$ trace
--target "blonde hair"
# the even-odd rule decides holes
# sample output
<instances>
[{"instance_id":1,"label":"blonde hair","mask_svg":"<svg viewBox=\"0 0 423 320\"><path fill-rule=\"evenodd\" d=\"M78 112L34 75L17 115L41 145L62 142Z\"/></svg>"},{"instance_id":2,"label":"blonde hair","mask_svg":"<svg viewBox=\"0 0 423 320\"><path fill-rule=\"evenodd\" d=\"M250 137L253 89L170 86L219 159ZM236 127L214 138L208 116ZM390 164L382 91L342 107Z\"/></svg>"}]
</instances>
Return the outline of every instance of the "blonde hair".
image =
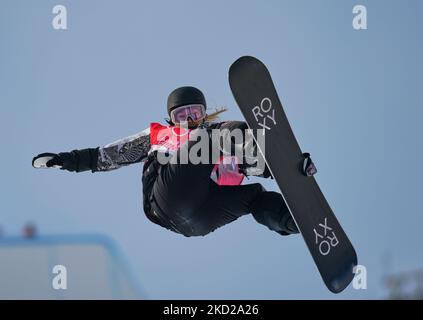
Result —
<instances>
[{"instance_id":1,"label":"blonde hair","mask_svg":"<svg viewBox=\"0 0 423 320\"><path fill-rule=\"evenodd\" d=\"M206 114L206 116L204 120L206 122L212 122L218 119L219 119L220 114L228 110L227 108L223 107L219 109L217 108L216 107L215 111L209 114Z\"/></svg>"}]
</instances>

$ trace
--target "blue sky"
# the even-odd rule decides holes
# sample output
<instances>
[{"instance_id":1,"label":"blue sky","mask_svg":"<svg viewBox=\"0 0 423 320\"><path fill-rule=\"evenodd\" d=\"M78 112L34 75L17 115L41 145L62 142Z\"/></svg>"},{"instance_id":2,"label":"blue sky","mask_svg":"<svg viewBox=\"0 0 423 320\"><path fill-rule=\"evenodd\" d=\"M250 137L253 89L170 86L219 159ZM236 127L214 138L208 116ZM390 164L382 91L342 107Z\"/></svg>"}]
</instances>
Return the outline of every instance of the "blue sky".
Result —
<instances>
[{"instance_id":1,"label":"blue sky","mask_svg":"<svg viewBox=\"0 0 423 320\"><path fill-rule=\"evenodd\" d=\"M423 47L421 38L423 3L419 1L293 1L80 1L41 1L3 0L0 5L0 129L2 139L0 223L6 235L17 235L26 221L35 221L42 234L83 233L104 233L116 240L151 298L203 298L264 299L302 298L339 299L378 298L384 296L382 278L386 273L413 270L423 266L422 235L423 212L420 162L423 157L421 142ZM222 119L242 119L228 86L227 71L232 61L245 54L257 56L268 65L292 126L303 150L310 151L319 170L317 179L330 204L356 248L359 260L368 270L368 290L358 291L351 288L336 296L326 290L301 237L283 238L259 225L249 215L203 238L184 238L150 223L144 216L141 206L141 164L108 173L72 173L57 171L35 171L30 165L32 157L41 152L56 152L101 145L142 130L152 121L162 121L166 114L165 104L168 92L181 85L195 85L205 92L209 105L229 107ZM352 7L362 3L368 8L368 30L358 32L352 28ZM52 9L57 4L66 5L68 12L68 31L58 31L52 28ZM275 182L262 180L267 189L278 190Z\"/></svg>"}]
</instances>

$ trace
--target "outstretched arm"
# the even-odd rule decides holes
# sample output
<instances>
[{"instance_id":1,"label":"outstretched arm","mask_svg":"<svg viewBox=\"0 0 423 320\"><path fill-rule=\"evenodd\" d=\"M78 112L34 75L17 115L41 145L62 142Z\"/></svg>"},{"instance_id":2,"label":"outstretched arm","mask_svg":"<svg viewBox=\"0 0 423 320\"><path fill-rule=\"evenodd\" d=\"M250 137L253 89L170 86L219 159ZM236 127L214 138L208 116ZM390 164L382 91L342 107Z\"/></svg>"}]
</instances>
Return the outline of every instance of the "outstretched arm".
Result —
<instances>
[{"instance_id":1,"label":"outstretched arm","mask_svg":"<svg viewBox=\"0 0 423 320\"><path fill-rule=\"evenodd\" d=\"M102 147L75 150L68 152L62 152L57 154L51 153L44 153L39 155L34 158L32 163L35 168L49 167L57 167L61 169L76 172L81 172L91 170L92 172L101 171L109 171L131 164L141 162L147 157L150 146L149 130L147 129L139 133L119 140Z\"/></svg>"}]
</instances>

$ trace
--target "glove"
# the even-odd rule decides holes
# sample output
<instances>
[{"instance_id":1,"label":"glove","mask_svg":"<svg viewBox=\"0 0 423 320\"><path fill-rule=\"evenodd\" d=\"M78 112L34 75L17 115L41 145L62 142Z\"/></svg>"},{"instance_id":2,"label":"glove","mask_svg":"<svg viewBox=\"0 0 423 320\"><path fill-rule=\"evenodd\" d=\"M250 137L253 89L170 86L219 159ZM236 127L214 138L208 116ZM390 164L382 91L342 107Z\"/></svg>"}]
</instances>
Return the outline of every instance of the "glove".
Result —
<instances>
[{"instance_id":1,"label":"glove","mask_svg":"<svg viewBox=\"0 0 423 320\"><path fill-rule=\"evenodd\" d=\"M314 175L317 173L317 169L314 164L310 157L310 154L308 153L304 153L302 154L303 158L301 165L301 170L304 175L309 177Z\"/></svg>"},{"instance_id":2,"label":"glove","mask_svg":"<svg viewBox=\"0 0 423 320\"><path fill-rule=\"evenodd\" d=\"M33 158L32 164L34 168L58 168L62 170L67 170L72 172L77 171L78 167L78 157L75 152L64 152L59 154L51 153L44 153L40 154Z\"/></svg>"},{"instance_id":3,"label":"glove","mask_svg":"<svg viewBox=\"0 0 423 320\"><path fill-rule=\"evenodd\" d=\"M59 155L60 154L50 153L42 153L33 158L32 162L32 166L37 169L42 168L51 168L53 167L58 168L62 168L63 164L63 162Z\"/></svg>"},{"instance_id":4,"label":"glove","mask_svg":"<svg viewBox=\"0 0 423 320\"><path fill-rule=\"evenodd\" d=\"M98 158L98 148L90 149L74 150L70 152L62 152L57 154L53 153L44 153L40 154L33 158L32 162L33 168L49 168L53 167L73 172L81 172L89 170L96 171L96 162Z\"/></svg>"}]
</instances>

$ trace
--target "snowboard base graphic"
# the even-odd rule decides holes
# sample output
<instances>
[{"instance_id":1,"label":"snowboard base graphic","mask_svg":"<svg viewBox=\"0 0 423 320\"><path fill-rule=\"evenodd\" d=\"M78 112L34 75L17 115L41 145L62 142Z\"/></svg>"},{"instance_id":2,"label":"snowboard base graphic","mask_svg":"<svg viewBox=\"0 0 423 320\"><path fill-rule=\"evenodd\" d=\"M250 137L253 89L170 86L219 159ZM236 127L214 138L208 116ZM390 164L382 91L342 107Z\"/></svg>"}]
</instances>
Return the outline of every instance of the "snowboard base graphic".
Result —
<instances>
[{"instance_id":1,"label":"snowboard base graphic","mask_svg":"<svg viewBox=\"0 0 423 320\"><path fill-rule=\"evenodd\" d=\"M353 269L357 264L357 258L355 250L334 214L313 176L307 176L302 172L301 167L304 162L304 156L294 135L278 96L269 72L264 64L256 58L245 56L233 63L229 71L229 80L231 89L235 99L249 127L254 130L263 129L264 139L256 139L259 149L264 151L263 155L270 170L280 189L286 203L302 235L322 277L329 290L335 293L339 293L347 287L354 277Z\"/></svg>"}]
</instances>

